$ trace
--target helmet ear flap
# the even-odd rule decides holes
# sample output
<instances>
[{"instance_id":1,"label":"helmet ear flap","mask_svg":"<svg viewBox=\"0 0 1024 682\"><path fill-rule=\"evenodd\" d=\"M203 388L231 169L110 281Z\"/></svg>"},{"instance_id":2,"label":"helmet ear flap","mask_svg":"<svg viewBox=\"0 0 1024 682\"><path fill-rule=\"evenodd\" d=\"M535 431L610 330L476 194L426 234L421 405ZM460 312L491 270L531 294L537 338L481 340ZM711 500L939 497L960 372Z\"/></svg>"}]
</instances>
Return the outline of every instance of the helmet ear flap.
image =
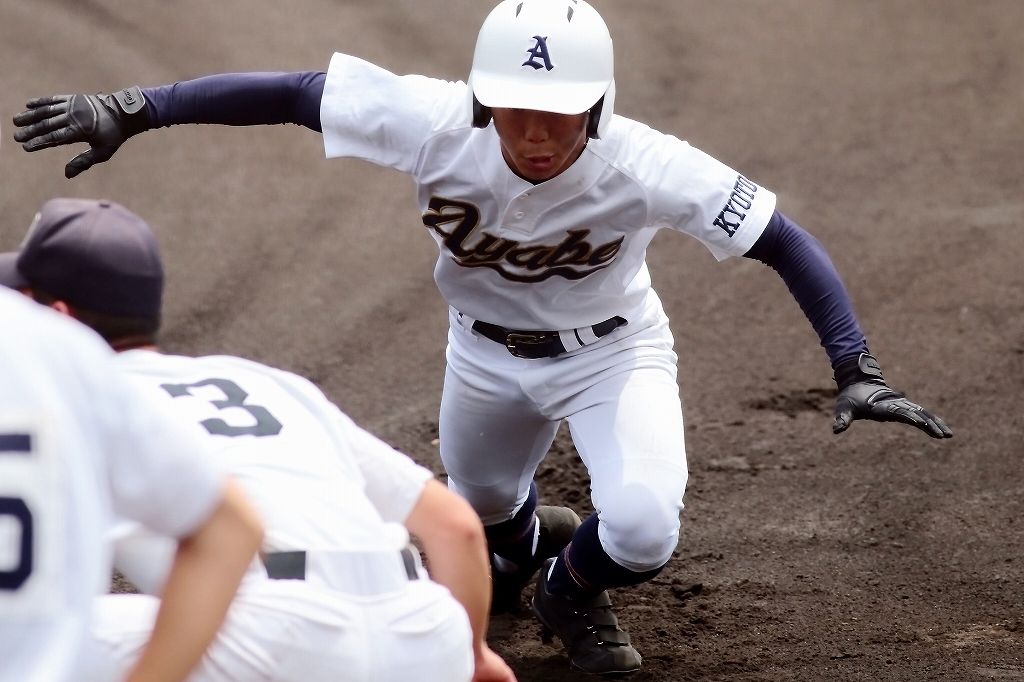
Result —
<instances>
[{"instance_id":1,"label":"helmet ear flap","mask_svg":"<svg viewBox=\"0 0 1024 682\"><path fill-rule=\"evenodd\" d=\"M483 105L478 101L475 95L472 95L472 123L475 128L485 128L490 123L492 116L492 112L491 108Z\"/></svg>"},{"instance_id":2,"label":"helmet ear flap","mask_svg":"<svg viewBox=\"0 0 1024 682\"><path fill-rule=\"evenodd\" d=\"M615 96L615 83L613 79L603 97L591 108L587 126L587 132L588 138L594 139L598 139L604 136L607 131L610 124L614 108Z\"/></svg>"},{"instance_id":3,"label":"helmet ear flap","mask_svg":"<svg viewBox=\"0 0 1024 682\"><path fill-rule=\"evenodd\" d=\"M591 139L595 139L599 138L599 125L601 121L605 98L603 95L594 106L589 111L589 115L587 125L587 137Z\"/></svg>"}]
</instances>

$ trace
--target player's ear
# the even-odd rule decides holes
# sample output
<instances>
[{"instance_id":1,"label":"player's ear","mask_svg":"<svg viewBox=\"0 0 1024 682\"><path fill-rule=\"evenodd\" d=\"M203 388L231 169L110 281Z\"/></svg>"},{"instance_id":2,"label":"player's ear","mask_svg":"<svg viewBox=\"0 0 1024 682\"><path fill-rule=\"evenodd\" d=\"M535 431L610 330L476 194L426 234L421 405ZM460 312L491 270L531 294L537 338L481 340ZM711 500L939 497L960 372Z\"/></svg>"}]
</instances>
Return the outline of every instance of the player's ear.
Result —
<instances>
[{"instance_id":1,"label":"player's ear","mask_svg":"<svg viewBox=\"0 0 1024 682\"><path fill-rule=\"evenodd\" d=\"M75 318L72 308L64 301L60 300L55 300L50 303L48 307L63 315L73 318Z\"/></svg>"}]
</instances>

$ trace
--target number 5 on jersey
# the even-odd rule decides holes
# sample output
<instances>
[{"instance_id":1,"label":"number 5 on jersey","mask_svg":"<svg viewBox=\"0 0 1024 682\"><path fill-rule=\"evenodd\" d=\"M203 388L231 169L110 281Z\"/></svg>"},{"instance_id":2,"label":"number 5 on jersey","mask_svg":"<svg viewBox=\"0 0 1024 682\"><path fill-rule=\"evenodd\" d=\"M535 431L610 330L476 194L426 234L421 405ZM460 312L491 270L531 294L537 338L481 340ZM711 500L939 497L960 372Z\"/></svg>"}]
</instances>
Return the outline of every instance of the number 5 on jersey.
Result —
<instances>
[{"instance_id":1,"label":"number 5 on jersey","mask_svg":"<svg viewBox=\"0 0 1024 682\"><path fill-rule=\"evenodd\" d=\"M227 379L211 378L189 384L160 384L162 388L174 398L185 396L194 397L188 389L206 386L214 386L224 394L225 398L208 401L220 410L235 407L246 411L257 420L253 426L232 426L222 419L212 418L203 420L199 423L211 434L232 437L247 435L259 437L278 435L283 426L265 407L245 403L248 394L235 383Z\"/></svg>"},{"instance_id":2,"label":"number 5 on jersey","mask_svg":"<svg viewBox=\"0 0 1024 682\"><path fill-rule=\"evenodd\" d=\"M64 562L68 531L64 525L64 504L69 492L62 485L68 463L56 439L58 431L51 416L40 413L19 413L0 411L0 616L31 619L55 612L62 606L64 588ZM89 500L81 499L82 511L88 518L87 507Z\"/></svg>"}]
</instances>

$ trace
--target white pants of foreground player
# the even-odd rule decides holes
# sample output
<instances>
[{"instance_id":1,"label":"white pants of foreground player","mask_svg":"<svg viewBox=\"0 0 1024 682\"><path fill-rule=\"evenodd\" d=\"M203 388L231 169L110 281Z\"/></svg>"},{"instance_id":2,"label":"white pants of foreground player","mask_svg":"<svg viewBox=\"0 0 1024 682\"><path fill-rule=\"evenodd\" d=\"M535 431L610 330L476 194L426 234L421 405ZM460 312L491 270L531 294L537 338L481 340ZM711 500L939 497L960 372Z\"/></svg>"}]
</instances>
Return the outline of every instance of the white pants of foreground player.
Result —
<instances>
[{"instance_id":1,"label":"white pants of foreground player","mask_svg":"<svg viewBox=\"0 0 1024 682\"><path fill-rule=\"evenodd\" d=\"M234 601L223 626L188 682L451 682L470 680L474 669L469 621L464 611L445 588L427 580L410 581L404 589L370 597L358 597L312 587L303 581L289 580L247 580ZM96 599L92 631L97 664L81 682L113 682L121 680L138 657L151 632L160 600L144 595L108 595Z\"/></svg>"},{"instance_id":2,"label":"white pants of foreground player","mask_svg":"<svg viewBox=\"0 0 1024 682\"><path fill-rule=\"evenodd\" d=\"M509 519L526 498L536 470L549 449L562 418L568 422L572 439L591 477L592 502L599 515L599 537L606 552L619 564L637 572L663 566L676 546L687 475L682 415L671 332L659 300L652 290L640 317L592 345L554 359L529 360L513 357L505 347L468 330L452 312L445 382L439 424L441 455L452 488L469 501L487 526Z\"/></svg>"}]
</instances>

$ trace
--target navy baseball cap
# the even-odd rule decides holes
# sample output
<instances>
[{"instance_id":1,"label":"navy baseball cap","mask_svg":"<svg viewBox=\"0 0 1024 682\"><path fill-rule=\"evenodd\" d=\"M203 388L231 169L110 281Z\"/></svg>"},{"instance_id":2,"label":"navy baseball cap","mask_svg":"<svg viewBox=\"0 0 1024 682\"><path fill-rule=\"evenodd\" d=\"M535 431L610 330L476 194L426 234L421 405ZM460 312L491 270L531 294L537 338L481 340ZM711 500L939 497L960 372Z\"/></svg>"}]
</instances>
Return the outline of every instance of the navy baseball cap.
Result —
<instances>
[{"instance_id":1,"label":"navy baseball cap","mask_svg":"<svg viewBox=\"0 0 1024 682\"><path fill-rule=\"evenodd\" d=\"M130 317L157 317L160 313L164 277L161 258L156 239L146 222L119 204L104 200L58 198L48 201L34 220L18 252L0 254L0 284L12 288L38 288L55 297L80 308L110 315Z\"/></svg>"}]
</instances>

